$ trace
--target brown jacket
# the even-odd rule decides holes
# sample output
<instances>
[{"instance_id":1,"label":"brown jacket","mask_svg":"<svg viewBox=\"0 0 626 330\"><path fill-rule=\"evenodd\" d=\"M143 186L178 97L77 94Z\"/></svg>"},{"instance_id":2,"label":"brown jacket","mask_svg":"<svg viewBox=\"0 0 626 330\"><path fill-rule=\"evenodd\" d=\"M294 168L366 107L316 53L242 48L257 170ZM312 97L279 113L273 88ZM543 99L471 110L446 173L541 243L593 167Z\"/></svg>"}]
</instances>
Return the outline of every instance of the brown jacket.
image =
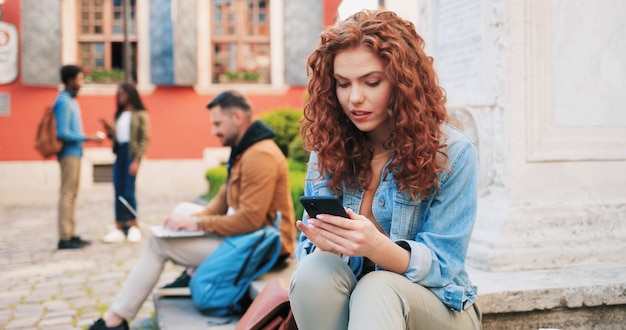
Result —
<instances>
[{"instance_id":1,"label":"brown jacket","mask_svg":"<svg viewBox=\"0 0 626 330\"><path fill-rule=\"evenodd\" d=\"M287 162L283 154L276 144L270 138L255 143L243 152L235 161L227 184L222 185L218 193L207 205L204 211L198 214L200 218L199 227L204 231L226 236L248 233L261 228L265 225L271 225L277 210L282 213L281 234L282 249L281 254L287 254L293 255L295 244L295 216L288 177L289 171ZM234 213L226 215L229 206L233 208Z\"/></svg>"},{"instance_id":2,"label":"brown jacket","mask_svg":"<svg viewBox=\"0 0 626 330\"><path fill-rule=\"evenodd\" d=\"M150 135L150 120L147 111L141 110L131 110L130 130L129 153L132 158L140 160L142 159L148 146ZM108 136L113 139L113 152L117 153L118 146L114 136L116 136L114 131Z\"/></svg>"}]
</instances>

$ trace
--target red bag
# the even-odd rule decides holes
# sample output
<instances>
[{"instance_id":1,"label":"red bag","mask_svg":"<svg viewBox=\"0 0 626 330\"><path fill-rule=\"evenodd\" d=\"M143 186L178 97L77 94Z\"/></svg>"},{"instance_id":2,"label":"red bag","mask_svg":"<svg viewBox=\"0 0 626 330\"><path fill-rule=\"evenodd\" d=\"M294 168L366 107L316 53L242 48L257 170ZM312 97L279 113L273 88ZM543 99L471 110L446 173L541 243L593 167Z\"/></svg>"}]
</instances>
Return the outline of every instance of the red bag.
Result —
<instances>
[{"instance_id":1,"label":"red bag","mask_svg":"<svg viewBox=\"0 0 626 330\"><path fill-rule=\"evenodd\" d=\"M278 278L274 278L268 283L253 301L236 326L235 330L297 330L297 326L295 320L291 311L288 293L288 284L284 279Z\"/></svg>"},{"instance_id":2,"label":"red bag","mask_svg":"<svg viewBox=\"0 0 626 330\"><path fill-rule=\"evenodd\" d=\"M48 106L40 123L37 130L35 148L45 159L60 152L64 144L57 137L56 118L51 107Z\"/></svg>"}]
</instances>

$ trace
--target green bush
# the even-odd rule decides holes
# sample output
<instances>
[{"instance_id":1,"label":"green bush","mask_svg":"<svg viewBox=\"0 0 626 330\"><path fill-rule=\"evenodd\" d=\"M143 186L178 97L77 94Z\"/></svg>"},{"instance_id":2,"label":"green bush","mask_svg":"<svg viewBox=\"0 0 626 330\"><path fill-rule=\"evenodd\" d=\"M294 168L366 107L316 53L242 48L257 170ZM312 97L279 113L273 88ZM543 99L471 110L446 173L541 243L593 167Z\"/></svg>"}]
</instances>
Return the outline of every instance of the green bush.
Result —
<instances>
[{"instance_id":1,"label":"green bush","mask_svg":"<svg viewBox=\"0 0 626 330\"><path fill-rule=\"evenodd\" d=\"M304 183L306 176L306 163L300 162L293 159L288 159L289 167L289 173L290 189L293 201L295 212L295 219L301 219L304 210L299 200L300 196L304 195Z\"/></svg>"},{"instance_id":2,"label":"green bush","mask_svg":"<svg viewBox=\"0 0 626 330\"><path fill-rule=\"evenodd\" d=\"M290 157L289 152L289 146L296 136L300 136L300 124L299 122L303 115L300 109L285 108L283 109L273 110L261 116L260 120L264 122L272 128L276 134L274 140L286 157Z\"/></svg>"},{"instance_id":3,"label":"green bush","mask_svg":"<svg viewBox=\"0 0 626 330\"><path fill-rule=\"evenodd\" d=\"M107 83L120 82L124 81L125 74L123 70L114 68L110 70L95 69L88 72L85 78L86 82L103 83Z\"/></svg>"},{"instance_id":4,"label":"green bush","mask_svg":"<svg viewBox=\"0 0 626 330\"><path fill-rule=\"evenodd\" d=\"M304 149L301 136L299 133L292 141L289 145L289 152L290 158L301 163L306 164L308 161L310 153Z\"/></svg>"},{"instance_id":5,"label":"green bush","mask_svg":"<svg viewBox=\"0 0 626 330\"><path fill-rule=\"evenodd\" d=\"M210 169L206 172L205 176L207 180L209 185L209 189L206 195L203 196L204 199L209 200L215 196L219 190L221 186L225 181L227 174L227 169L226 165L221 165Z\"/></svg>"},{"instance_id":6,"label":"green bush","mask_svg":"<svg viewBox=\"0 0 626 330\"><path fill-rule=\"evenodd\" d=\"M226 71L221 73L219 77L220 81L225 83L232 82L258 82L261 75L259 72L251 71Z\"/></svg>"}]
</instances>

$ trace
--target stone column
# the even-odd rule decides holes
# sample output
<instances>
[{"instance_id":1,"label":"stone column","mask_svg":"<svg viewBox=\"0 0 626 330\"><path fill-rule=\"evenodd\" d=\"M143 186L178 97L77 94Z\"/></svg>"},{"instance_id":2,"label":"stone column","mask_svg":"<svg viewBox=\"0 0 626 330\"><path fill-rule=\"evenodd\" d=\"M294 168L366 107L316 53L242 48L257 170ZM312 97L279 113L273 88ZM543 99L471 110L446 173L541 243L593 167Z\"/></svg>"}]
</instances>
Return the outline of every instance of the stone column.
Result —
<instances>
[{"instance_id":1,"label":"stone column","mask_svg":"<svg viewBox=\"0 0 626 330\"><path fill-rule=\"evenodd\" d=\"M477 0L441 1L420 0L420 31L424 30L442 85L447 91L451 121L462 128L474 139L479 151L480 173L480 194L478 216L468 255L468 265L490 271L512 271L623 263L623 252L626 248L626 113L626 45L623 41L626 34L622 18L626 13L626 3L618 0L606 1L601 5L588 1L577 2L529 0Z\"/></svg>"}]
</instances>

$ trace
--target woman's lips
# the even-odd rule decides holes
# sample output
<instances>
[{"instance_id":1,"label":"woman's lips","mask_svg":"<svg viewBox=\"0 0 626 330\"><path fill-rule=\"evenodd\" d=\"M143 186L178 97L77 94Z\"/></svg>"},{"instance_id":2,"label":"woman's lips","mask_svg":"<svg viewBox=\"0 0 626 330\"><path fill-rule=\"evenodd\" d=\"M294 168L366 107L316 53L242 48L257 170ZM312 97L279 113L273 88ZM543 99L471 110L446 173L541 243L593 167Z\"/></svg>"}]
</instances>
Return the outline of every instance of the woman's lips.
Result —
<instances>
[{"instance_id":1,"label":"woman's lips","mask_svg":"<svg viewBox=\"0 0 626 330\"><path fill-rule=\"evenodd\" d=\"M367 119L370 115L371 113L367 111L359 110L351 110L350 112L353 119L358 121Z\"/></svg>"}]
</instances>

